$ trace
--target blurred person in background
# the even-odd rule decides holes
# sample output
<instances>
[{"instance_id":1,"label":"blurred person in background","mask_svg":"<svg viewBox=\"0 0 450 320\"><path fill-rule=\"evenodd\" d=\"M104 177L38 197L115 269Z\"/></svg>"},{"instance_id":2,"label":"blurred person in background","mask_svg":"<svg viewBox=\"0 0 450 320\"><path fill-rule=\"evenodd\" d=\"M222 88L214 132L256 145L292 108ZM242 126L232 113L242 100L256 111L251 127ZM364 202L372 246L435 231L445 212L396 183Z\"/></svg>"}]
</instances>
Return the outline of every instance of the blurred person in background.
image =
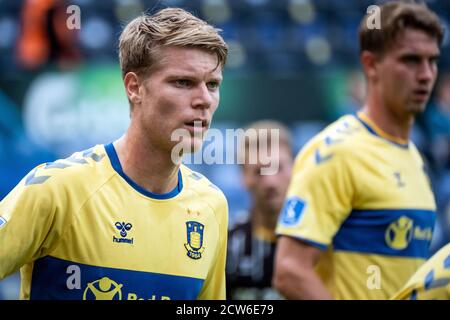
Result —
<instances>
[{"instance_id":1,"label":"blurred person in background","mask_svg":"<svg viewBox=\"0 0 450 320\"><path fill-rule=\"evenodd\" d=\"M277 155L274 150L262 150L266 144L261 145L262 136L249 137L244 148L246 155L250 152L254 152L256 156L262 152L278 159L279 167L274 175L261 175L261 168L265 166L260 159L254 164L247 161L241 166L243 183L249 192L251 199L251 207L248 212L248 221L237 225L230 230L227 260L227 299L242 300L246 299L263 300L280 298L279 294L272 288L271 283L276 242L275 231L277 219L283 204L290 178L293 161L293 154L289 129L279 122L268 120L262 120L248 125L247 130L253 130L259 133L263 130L267 130L269 137L273 138L270 134L271 130L279 130L279 151ZM251 148L252 144L255 148Z\"/></svg>"},{"instance_id":2,"label":"blurred person in background","mask_svg":"<svg viewBox=\"0 0 450 320\"><path fill-rule=\"evenodd\" d=\"M369 14L360 23L360 56L367 82L367 98L360 113L340 118L311 140L300 152L297 158L287 198L280 217L277 232L280 237L277 247L274 281L275 286L287 299L387 299L400 289L428 257L435 219L436 204L421 156L409 136L416 116L424 111L438 73L437 62L444 33L439 17L424 5L393 1L380 6L380 27L372 28Z\"/></svg>"},{"instance_id":3,"label":"blurred person in background","mask_svg":"<svg viewBox=\"0 0 450 320\"><path fill-rule=\"evenodd\" d=\"M431 139L433 159L437 170L442 169L450 170L450 74L445 74L440 79L436 87L436 93L435 98L425 114L426 128Z\"/></svg>"},{"instance_id":4,"label":"blurred person in background","mask_svg":"<svg viewBox=\"0 0 450 320\"><path fill-rule=\"evenodd\" d=\"M68 29L67 24L69 16L67 12L68 3L63 0L27 0L23 3L21 18L21 31L18 39L17 48L17 55L19 64L26 69L33 70L38 69L50 63L55 63L61 68L67 68L78 64L81 60L81 53L78 46L77 39L77 29Z\"/></svg>"},{"instance_id":5,"label":"blurred person in background","mask_svg":"<svg viewBox=\"0 0 450 320\"><path fill-rule=\"evenodd\" d=\"M182 150L196 150L201 146L203 137L219 104L219 91L228 48L217 29L182 9L167 8L152 15L142 15L131 21L121 33L119 41L119 58L126 92L130 105L131 123L126 133L119 139L107 145L97 145L87 150L75 153L69 158L41 165L30 172L0 203L0 280L21 268L21 299L130 300L146 299L225 299L225 265L228 217L227 201L222 193L204 177L175 161L172 154L173 148L180 143L187 147ZM182 129L189 134L181 141L174 141L171 136L177 129Z\"/></svg>"},{"instance_id":6,"label":"blurred person in background","mask_svg":"<svg viewBox=\"0 0 450 320\"><path fill-rule=\"evenodd\" d=\"M439 210L433 243L432 250L439 248L450 241L450 216L449 212L450 204L450 74L446 73L441 76L436 86L434 101L427 110L424 116L425 123L425 127L429 140L427 146L430 150L431 163L433 166L433 171L437 205Z\"/></svg>"}]
</instances>

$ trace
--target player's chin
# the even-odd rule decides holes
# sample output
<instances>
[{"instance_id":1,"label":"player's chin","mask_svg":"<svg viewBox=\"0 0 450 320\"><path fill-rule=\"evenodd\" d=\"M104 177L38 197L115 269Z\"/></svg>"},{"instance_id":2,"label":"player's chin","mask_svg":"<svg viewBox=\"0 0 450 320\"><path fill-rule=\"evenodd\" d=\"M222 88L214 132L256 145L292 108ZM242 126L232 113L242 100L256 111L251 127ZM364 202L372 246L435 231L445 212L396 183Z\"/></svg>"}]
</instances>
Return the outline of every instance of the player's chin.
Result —
<instances>
[{"instance_id":1,"label":"player's chin","mask_svg":"<svg viewBox=\"0 0 450 320\"><path fill-rule=\"evenodd\" d=\"M196 153L197 151L201 150L202 144L202 139L196 138L187 137L183 137L183 139L172 146L171 151L171 156L172 162L176 165L178 165L182 163L183 157L185 155Z\"/></svg>"},{"instance_id":2,"label":"player's chin","mask_svg":"<svg viewBox=\"0 0 450 320\"><path fill-rule=\"evenodd\" d=\"M185 153L195 153L200 150L201 150L203 144L203 140L202 138L194 137L190 137L183 142L185 147Z\"/></svg>"},{"instance_id":3,"label":"player's chin","mask_svg":"<svg viewBox=\"0 0 450 320\"><path fill-rule=\"evenodd\" d=\"M284 198L280 197L267 197L264 199L265 205L265 207L271 211L277 212L281 211L281 209L284 203Z\"/></svg>"},{"instance_id":4,"label":"player's chin","mask_svg":"<svg viewBox=\"0 0 450 320\"><path fill-rule=\"evenodd\" d=\"M410 104L408 109L409 113L413 114L414 115L419 115L426 111L427 102L425 102L419 101L421 102L416 101Z\"/></svg>"}]
</instances>

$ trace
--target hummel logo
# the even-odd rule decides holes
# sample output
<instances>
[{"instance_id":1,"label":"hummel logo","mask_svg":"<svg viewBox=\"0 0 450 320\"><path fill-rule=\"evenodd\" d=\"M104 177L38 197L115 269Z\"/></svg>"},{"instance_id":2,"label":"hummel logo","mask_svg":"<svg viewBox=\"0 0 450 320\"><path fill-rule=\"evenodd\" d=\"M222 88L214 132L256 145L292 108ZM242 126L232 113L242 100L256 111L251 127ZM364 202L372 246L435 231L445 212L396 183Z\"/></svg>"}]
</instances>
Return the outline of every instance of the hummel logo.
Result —
<instances>
[{"instance_id":1,"label":"hummel logo","mask_svg":"<svg viewBox=\"0 0 450 320\"><path fill-rule=\"evenodd\" d=\"M325 162L329 160L333 157L333 155L332 153L324 156L321 155L319 149L317 149L315 153L315 158L316 164L319 164Z\"/></svg>"},{"instance_id":2,"label":"hummel logo","mask_svg":"<svg viewBox=\"0 0 450 320\"><path fill-rule=\"evenodd\" d=\"M132 226L132 224L123 222L116 222L115 224L116 228L120 231L120 234L122 237L126 237L127 235L127 231L131 230Z\"/></svg>"},{"instance_id":3,"label":"hummel logo","mask_svg":"<svg viewBox=\"0 0 450 320\"><path fill-rule=\"evenodd\" d=\"M400 187L404 187L405 185L404 181L402 180L401 173L397 171L398 172L394 172L393 174L397 181L397 186Z\"/></svg>"},{"instance_id":4,"label":"hummel logo","mask_svg":"<svg viewBox=\"0 0 450 320\"><path fill-rule=\"evenodd\" d=\"M127 232L131 230L132 226L132 224L131 223L121 222L116 222L115 225L116 229L120 231L120 234L121 238L115 238L117 237L113 236L113 242L122 243L134 244L134 238L126 238L127 234Z\"/></svg>"},{"instance_id":5,"label":"hummel logo","mask_svg":"<svg viewBox=\"0 0 450 320\"><path fill-rule=\"evenodd\" d=\"M1 216L0 217L0 227L1 229L3 225L4 226L7 222L7 220Z\"/></svg>"},{"instance_id":6,"label":"hummel logo","mask_svg":"<svg viewBox=\"0 0 450 320\"><path fill-rule=\"evenodd\" d=\"M50 176L36 176L36 173L37 169L34 170L26 176L25 183L26 186L31 185L37 184L41 184L45 182L46 180L50 178Z\"/></svg>"}]
</instances>

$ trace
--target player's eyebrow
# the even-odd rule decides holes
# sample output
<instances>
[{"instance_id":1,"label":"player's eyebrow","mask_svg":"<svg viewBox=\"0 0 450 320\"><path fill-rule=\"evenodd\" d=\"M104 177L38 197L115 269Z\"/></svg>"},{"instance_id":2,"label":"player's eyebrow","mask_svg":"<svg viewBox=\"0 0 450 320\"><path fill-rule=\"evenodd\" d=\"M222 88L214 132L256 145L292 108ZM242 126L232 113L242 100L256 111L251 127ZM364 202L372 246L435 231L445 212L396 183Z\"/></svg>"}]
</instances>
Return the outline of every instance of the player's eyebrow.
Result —
<instances>
[{"instance_id":1,"label":"player's eyebrow","mask_svg":"<svg viewBox=\"0 0 450 320\"><path fill-rule=\"evenodd\" d=\"M195 81L199 81L200 78L197 76L189 72L173 72L175 73L168 74L166 78L170 80L183 79ZM213 81L216 82L221 83L223 79L223 77L221 76L210 76L212 77L207 77L207 82Z\"/></svg>"},{"instance_id":2,"label":"player's eyebrow","mask_svg":"<svg viewBox=\"0 0 450 320\"><path fill-rule=\"evenodd\" d=\"M420 54L407 52L408 53L404 53L399 56L399 59L404 60L415 60L420 61L422 57Z\"/></svg>"},{"instance_id":3,"label":"player's eyebrow","mask_svg":"<svg viewBox=\"0 0 450 320\"><path fill-rule=\"evenodd\" d=\"M223 79L224 78L220 76L218 77L214 77L216 76L209 78L209 81L213 81L216 82L221 83Z\"/></svg>"},{"instance_id":4,"label":"player's eyebrow","mask_svg":"<svg viewBox=\"0 0 450 320\"><path fill-rule=\"evenodd\" d=\"M430 59L439 60L441 56L441 54L439 53L436 54L429 57Z\"/></svg>"},{"instance_id":5,"label":"player's eyebrow","mask_svg":"<svg viewBox=\"0 0 450 320\"><path fill-rule=\"evenodd\" d=\"M423 55L418 53L406 52L401 54L400 53L399 59L404 60L418 60L418 61L424 58L428 59L437 60L441 57L440 53L435 54L428 56Z\"/></svg>"}]
</instances>

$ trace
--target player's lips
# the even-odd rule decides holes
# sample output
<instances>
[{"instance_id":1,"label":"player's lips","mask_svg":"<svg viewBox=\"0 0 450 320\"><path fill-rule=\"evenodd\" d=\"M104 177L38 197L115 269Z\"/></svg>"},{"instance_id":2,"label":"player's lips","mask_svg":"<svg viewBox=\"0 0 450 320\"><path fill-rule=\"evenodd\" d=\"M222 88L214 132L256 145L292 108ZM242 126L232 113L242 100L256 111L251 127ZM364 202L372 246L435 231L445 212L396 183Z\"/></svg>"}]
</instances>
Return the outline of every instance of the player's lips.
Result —
<instances>
[{"instance_id":1,"label":"player's lips","mask_svg":"<svg viewBox=\"0 0 450 320\"><path fill-rule=\"evenodd\" d=\"M273 199L278 197L279 195L280 194L276 191L267 191L264 193L264 197L267 199Z\"/></svg>"},{"instance_id":2,"label":"player's lips","mask_svg":"<svg viewBox=\"0 0 450 320\"><path fill-rule=\"evenodd\" d=\"M209 124L208 120L204 119L196 118L198 119L194 119L191 121L185 122L184 125L189 131L202 131L206 130L209 126Z\"/></svg>"},{"instance_id":3,"label":"player's lips","mask_svg":"<svg viewBox=\"0 0 450 320\"><path fill-rule=\"evenodd\" d=\"M424 101L428 100L430 93L430 91L426 89L418 89L413 91L414 97L417 100Z\"/></svg>"}]
</instances>

